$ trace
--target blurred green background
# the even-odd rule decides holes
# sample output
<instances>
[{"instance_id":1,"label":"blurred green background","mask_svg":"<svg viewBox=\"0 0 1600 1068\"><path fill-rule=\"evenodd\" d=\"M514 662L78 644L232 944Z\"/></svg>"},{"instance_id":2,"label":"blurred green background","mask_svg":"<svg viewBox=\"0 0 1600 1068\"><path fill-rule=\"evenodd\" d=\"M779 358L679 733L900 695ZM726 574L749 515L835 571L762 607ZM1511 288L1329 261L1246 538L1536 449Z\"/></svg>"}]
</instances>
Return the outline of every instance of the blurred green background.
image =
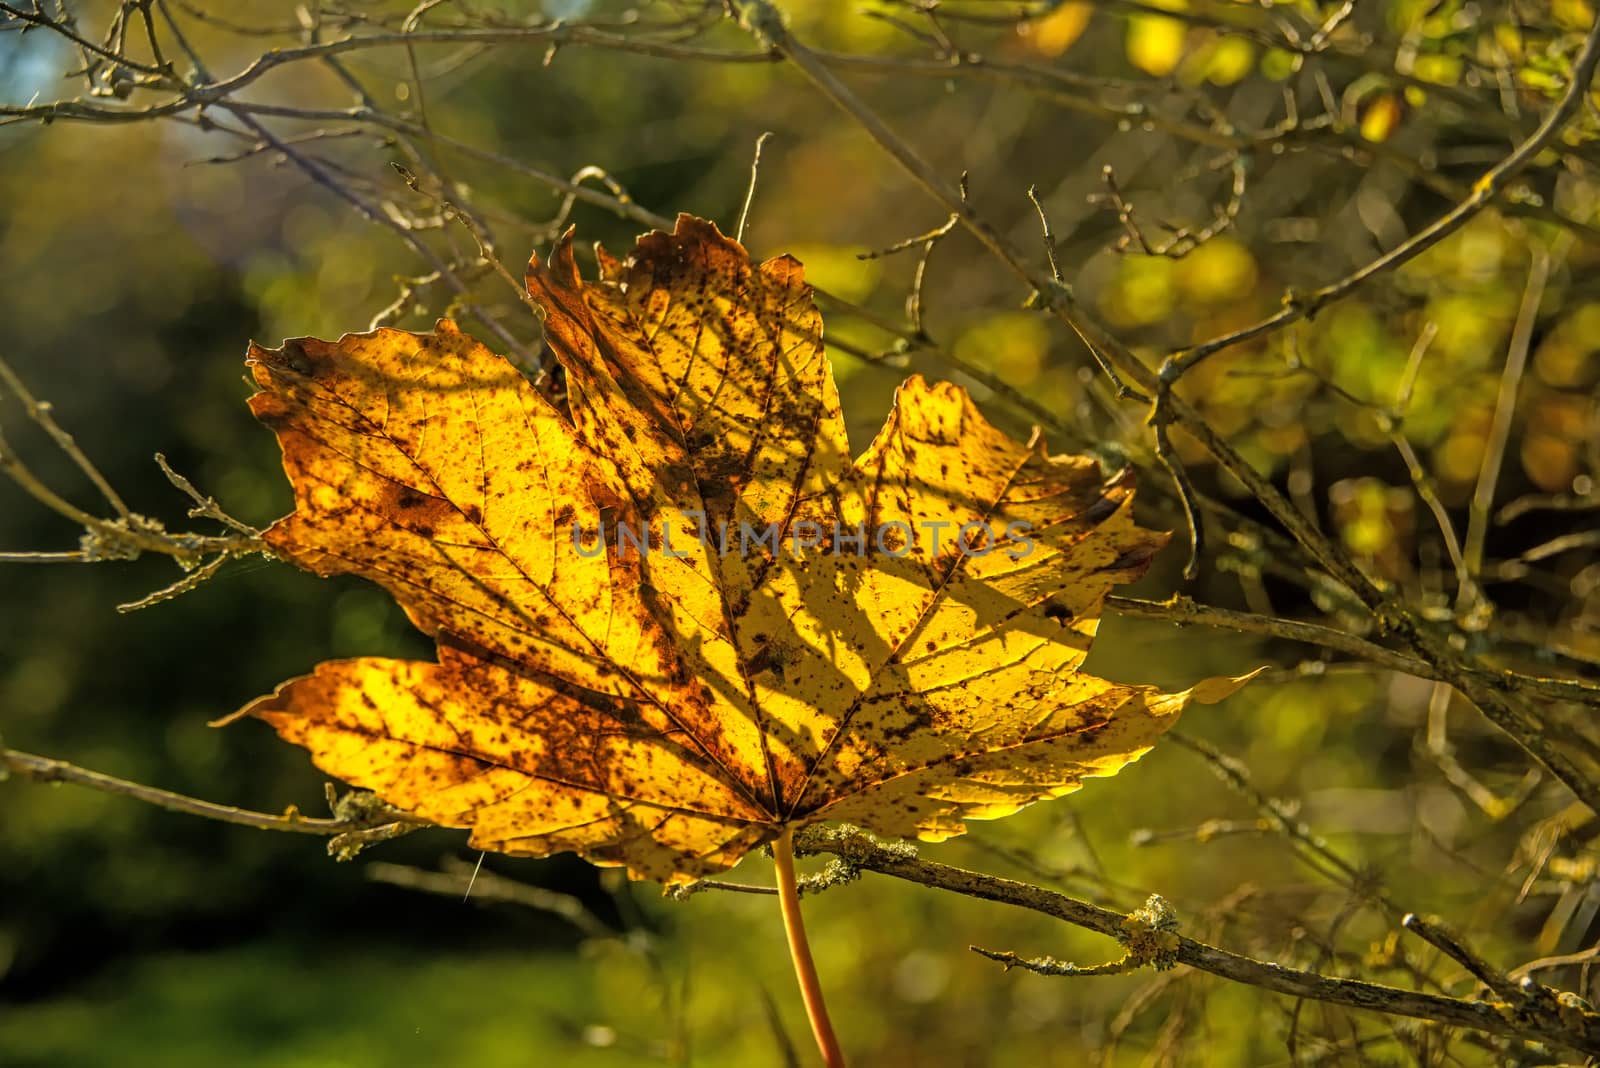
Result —
<instances>
[{"instance_id":1,"label":"blurred green background","mask_svg":"<svg viewBox=\"0 0 1600 1068\"><path fill-rule=\"evenodd\" d=\"M22 1068L233 1065L242 1068L783 1063L786 1040L810 1063L810 1047L773 899L708 891L681 902L574 860L484 859L485 870L576 896L615 937L594 938L549 912L422 893L369 880L368 864L474 865L460 833L422 832L334 864L317 839L211 824L73 786L0 785L0 1064ZM1270 314L1288 288L1325 284L1399 242L1448 208L1547 109L1594 14L1588 3L1413 2L1252 4L951 4L937 21L902 3L790 5L797 34L838 53L931 61L945 36L1017 76L840 69L871 105L1021 246L1042 253L1029 185L1049 209L1067 282L1116 329L1152 358ZM157 451L239 519L262 526L290 507L274 440L246 411L245 343L362 330L424 266L393 230L366 220L275 150L219 163L253 141L180 121L0 125L0 351L138 512L199 530L151 459ZM1308 322L1205 363L1182 388L1234 442L1411 601L1449 616L1456 592L1439 529L1377 413L1393 405L1414 343L1433 330L1402 428L1446 514L1464 523L1534 248L1551 256L1496 502L1593 499L1600 447L1594 108L1519 183L1512 209L1488 211L1427 255ZM944 215L864 134L781 65L664 59L606 48L439 45L351 52L342 61L381 108L561 177L596 164L652 212L690 211L735 227L758 134L770 129L746 240L755 255L795 254L814 283L899 325L916 257L856 258L942 223ZM323 782L304 756L252 721L211 729L212 720L331 656L432 654L381 590L259 561L232 564L191 594L125 616L114 609L179 577L169 560L94 565L0 565L0 734L6 745L221 803L321 814ZM1505 1063L1505 1049L1246 990L1186 972L1068 980L1003 971L968 945L1095 963L1121 954L1116 944L1035 916L870 876L807 901L814 948L847 1050L872 1065L1433 1063ZM1277 672L1220 707L1192 710L1184 728L1227 752L1406 908L1448 916L1503 965L1591 946L1598 910L1587 838L1557 823L1567 799L1541 786L1510 812L1488 811L1419 750L1433 687L1409 676L1311 667ZM1195 936L1295 965L1467 994L1472 985L1421 946L1384 947L1391 925L1305 865L1193 751L1165 744L1118 777L923 853L1046 884L1127 909L1159 890ZM1001 426L1025 435L1033 418L956 365L980 367L1059 416L1059 447L1096 442L1148 462L1142 410L1113 403L1084 351L959 230L932 254L921 305L938 350L894 354L892 332L824 303L853 446L867 443L908 369L964 382ZM1529 511L1491 529L1486 574L1510 662L1550 671L1547 652L1600 656L1600 572L1591 511ZM1290 670L1316 650L1108 616L1088 669L1122 681L1175 685L1268 662ZM1210 603L1351 622L1265 547L1221 524L1211 565L1186 591ZM445 149L436 154L513 266L549 241L561 196L516 171ZM370 202L416 216L439 210L386 165L404 155L373 128L339 120L265 119L280 138L331 130L300 148ZM218 77L301 38L295 4L260 2L171 8ZM75 50L0 13L0 104L87 97ZM489 18L594 18L624 37L696 14L699 4L647 4L633 23L618 5L565 2L431 7L423 27ZM1459 703L1451 737L1480 790L1515 795L1526 765ZM74 549L80 531L0 480L0 551ZM301 61L253 83L241 98L328 110L356 102L335 70ZM0 426L32 471L83 507L99 507L88 484L7 396ZM1143 254L1107 201L1106 167L1153 243L1227 220L1187 255ZM538 323L492 273L473 282L475 304L534 349ZM398 25L411 4L312 5L331 36ZM641 226L579 203L577 236L624 252ZM1180 434L1175 441L1205 492L1227 502L1238 494ZM1146 479L1145 522L1181 528L1167 485ZM1135 593L1161 597L1181 585L1177 543ZM423 329L452 302L432 286L396 322ZM471 236L450 222L420 237L443 256L472 250ZM119 5L79 3L78 31L100 41ZM710 19L697 48L751 50L738 28ZM1327 25L1334 47L1302 55L1279 45ZM735 876L770 882L767 859L751 856ZM1286 96L1307 128L1265 135L1286 118ZM1586 971L1543 973L1581 991ZM1576 546L1528 557L1562 535Z\"/></svg>"}]
</instances>

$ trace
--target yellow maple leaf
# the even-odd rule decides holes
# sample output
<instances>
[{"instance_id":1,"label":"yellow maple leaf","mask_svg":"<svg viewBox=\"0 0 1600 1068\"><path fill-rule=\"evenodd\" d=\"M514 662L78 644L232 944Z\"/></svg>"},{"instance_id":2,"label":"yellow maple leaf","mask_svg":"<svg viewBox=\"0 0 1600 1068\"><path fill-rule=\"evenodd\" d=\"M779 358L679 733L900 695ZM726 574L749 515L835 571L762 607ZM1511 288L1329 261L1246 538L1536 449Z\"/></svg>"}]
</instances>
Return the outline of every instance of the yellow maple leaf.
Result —
<instances>
[{"instance_id":1,"label":"yellow maple leaf","mask_svg":"<svg viewBox=\"0 0 1600 1068\"><path fill-rule=\"evenodd\" d=\"M1139 577L1168 536L1133 524L1131 474L1013 440L985 421L962 388L910 378L875 441L852 462L817 311L798 262L783 256L758 265L710 223L682 215L674 232L646 234L624 262L601 253L599 281L582 281L567 238L527 275L530 294L546 311L546 341L565 372L565 399L553 403L512 366L444 320L431 335L390 330L251 349L255 415L277 432L297 506L264 535L277 554L317 574L354 573L382 584L439 646L435 663L365 657L328 662L243 709L310 751L319 768L432 822L470 829L475 848L531 856L569 850L645 877L677 882L729 867L753 848L808 822L844 819L884 834L938 840L1116 771L1145 753L1190 699L1218 700L1241 680L1212 680L1182 694L1114 683L1080 673L1109 588Z\"/></svg>"}]
</instances>

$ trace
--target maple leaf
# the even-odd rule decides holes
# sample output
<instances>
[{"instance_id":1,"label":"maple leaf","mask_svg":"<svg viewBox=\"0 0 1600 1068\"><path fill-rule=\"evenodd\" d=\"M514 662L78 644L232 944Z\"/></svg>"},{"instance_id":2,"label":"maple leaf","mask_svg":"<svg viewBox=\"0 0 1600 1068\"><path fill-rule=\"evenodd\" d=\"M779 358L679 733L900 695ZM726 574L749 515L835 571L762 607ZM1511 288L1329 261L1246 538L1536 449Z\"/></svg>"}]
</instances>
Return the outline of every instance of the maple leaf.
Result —
<instances>
[{"instance_id":1,"label":"maple leaf","mask_svg":"<svg viewBox=\"0 0 1600 1068\"><path fill-rule=\"evenodd\" d=\"M470 829L473 847L528 856L569 850L645 877L677 882L729 867L754 847L810 821L845 820L887 835L938 840L1117 771L1149 749L1190 699L1218 700L1243 680L1215 679L1175 695L1080 673L1109 588L1139 578L1168 536L1133 524L1131 474L1013 440L986 422L962 388L909 378L876 440L852 462L817 311L798 262L785 256L756 265L711 223L681 215L674 232L646 234L624 262L600 252L600 280L581 280L568 235L526 279L565 377L565 401L554 404L513 367L445 320L429 335L389 329L250 350L256 416L277 432L297 507L264 534L276 554L317 574L353 573L382 584L438 647L435 663L367 657L327 662L243 709L310 751L318 767L428 821Z\"/></svg>"}]
</instances>

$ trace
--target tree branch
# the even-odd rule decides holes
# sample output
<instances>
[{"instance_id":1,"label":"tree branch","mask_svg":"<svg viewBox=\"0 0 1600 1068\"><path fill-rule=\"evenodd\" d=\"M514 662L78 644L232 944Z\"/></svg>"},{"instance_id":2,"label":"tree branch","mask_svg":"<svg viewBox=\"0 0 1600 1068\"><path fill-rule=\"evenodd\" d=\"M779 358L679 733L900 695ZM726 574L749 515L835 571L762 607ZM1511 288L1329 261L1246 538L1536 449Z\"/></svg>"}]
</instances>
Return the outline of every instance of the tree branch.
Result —
<instances>
[{"instance_id":1,"label":"tree branch","mask_svg":"<svg viewBox=\"0 0 1600 1068\"><path fill-rule=\"evenodd\" d=\"M1298 970L1231 952L1177 933L1171 959L1223 978L1282 994L1354 1008L1561 1045L1600 1055L1600 1014L1577 1008L1568 1009L1565 1018L1558 1009L1555 995L1546 988L1523 987L1525 997L1517 1003L1470 1000L1423 993L1380 984ZM932 888L1034 911L1126 942L1129 916L1055 891L919 858L909 846L885 844L857 828L811 828L802 833L797 845L803 852L832 854L857 867Z\"/></svg>"},{"instance_id":2,"label":"tree branch","mask_svg":"<svg viewBox=\"0 0 1600 1068\"><path fill-rule=\"evenodd\" d=\"M1127 617L1166 621L1178 625L1199 624L1316 645L1354 656L1385 668L1435 681L1447 681L1438 666L1333 627L1199 604L1181 593L1160 602L1110 595L1104 606ZM1497 686L1532 697L1576 702L1600 708L1600 684L1574 679L1545 678L1507 671L1497 672L1479 670L1474 673L1485 686Z\"/></svg>"},{"instance_id":3,"label":"tree branch","mask_svg":"<svg viewBox=\"0 0 1600 1068\"><path fill-rule=\"evenodd\" d=\"M0 771L40 783L69 783L136 800L170 811L258 829L324 836L338 836L392 826L410 830L431 825L426 821L385 808L356 817L342 818L317 818L303 816L292 806L279 816L220 804L145 785L87 769L67 762L7 748L0 748Z\"/></svg>"}]
</instances>

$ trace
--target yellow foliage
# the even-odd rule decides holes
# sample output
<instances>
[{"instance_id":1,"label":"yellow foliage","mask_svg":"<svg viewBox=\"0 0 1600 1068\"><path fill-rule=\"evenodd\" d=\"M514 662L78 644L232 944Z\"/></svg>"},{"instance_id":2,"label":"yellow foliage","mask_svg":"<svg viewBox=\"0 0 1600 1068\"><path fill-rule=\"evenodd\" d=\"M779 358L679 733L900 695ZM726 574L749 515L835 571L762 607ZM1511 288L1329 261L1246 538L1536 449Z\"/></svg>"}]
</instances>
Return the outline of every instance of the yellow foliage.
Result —
<instances>
[{"instance_id":1,"label":"yellow foliage","mask_svg":"<svg viewBox=\"0 0 1600 1068\"><path fill-rule=\"evenodd\" d=\"M1523 35L1520 28L1506 23L1499 23L1494 26L1493 33L1493 39L1497 47L1504 52L1507 59L1514 63L1521 63L1524 58L1524 48Z\"/></svg>"},{"instance_id":2,"label":"yellow foliage","mask_svg":"<svg viewBox=\"0 0 1600 1068\"><path fill-rule=\"evenodd\" d=\"M1247 76L1253 68L1255 61L1255 46L1243 38L1228 36L1220 39L1211 47L1205 70L1206 79L1216 85L1223 86L1235 84Z\"/></svg>"},{"instance_id":3,"label":"yellow foliage","mask_svg":"<svg viewBox=\"0 0 1600 1068\"><path fill-rule=\"evenodd\" d=\"M1158 322L1170 315L1174 304L1174 261L1166 256L1130 255L1122 257L1116 282L1104 293L1101 301L1104 314L1117 326L1132 327L1143 326Z\"/></svg>"},{"instance_id":4,"label":"yellow foliage","mask_svg":"<svg viewBox=\"0 0 1600 1068\"><path fill-rule=\"evenodd\" d=\"M1244 680L1218 678L1176 695L1081 674L1108 589L1141 576L1168 537L1133 524L1131 474L1014 441L987 423L961 388L910 378L877 439L853 462L811 292L790 256L757 264L710 223L683 215L674 232L646 234L625 261L601 253L599 281L580 278L569 237L528 272L529 293L545 310L546 343L564 371L563 392L551 396L446 320L428 335L389 329L251 350L255 415L277 433L297 506L264 534L276 555L318 574L353 573L381 584L438 646L434 662L365 657L327 662L244 709L309 751L320 768L427 820L471 830L474 847L529 856L569 850L640 876L678 882L726 868L787 829L822 820L846 820L888 835L939 840L1115 772L1147 751L1188 702L1223 698ZM725 548L747 530L775 541Z\"/></svg>"},{"instance_id":5,"label":"yellow foliage","mask_svg":"<svg viewBox=\"0 0 1600 1068\"><path fill-rule=\"evenodd\" d=\"M1531 481L1543 491L1552 493L1567 491L1579 473L1579 452L1573 442L1556 437L1531 433L1523 439L1520 451L1522 466Z\"/></svg>"},{"instance_id":6,"label":"yellow foliage","mask_svg":"<svg viewBox=\"0 0 1600 1068\"><path fill-rule=\"evenodd\" d=\"M1053 11L1028 25L1029 40L1033 49L1040 54L1051 57L1059 56L1078 40L1088 26L1092 15L1092 6L1082 0L1073 0L1062 4Z\"/></svg>"},{"instance_id":7,"label":"yellow foliage","mask_svg":"<svg viewBox=\"0 0 1600 1068\"><path fill-rule=\"evenodd\" d=\"M1600 303L1587 303L1554 330L1539 347L1534 356L1534 370L1538 377L1547 384L1559 387L1575 387L1588 384L1594 378L1597 362L1594 355L1600 348Z\"/></svg>"},{"instance_id":8,"label":"yellow foliage","mask_svg":"<svg viewBox=\"0 0 1600 1068\"><path fill-rule=\"evenodd\" d=\"M1388 92L1376 94L1362 108L1359 126L1360 134L1365 140L1376 143L1386 141L1398 127L1404 115L1404 106L1398 94Z\"/></svg>"},{"instance_id":9,"label":"yellow foliage","mask_svg":"<svg viewBox=\"0 0 1600 1068\"><path fill-rule=\"evenodd\" d=\"M1412 73L1421 80L1440 85L1456 85L1460 80L1463 69L1463 62L1460 57L1436 53L1418 55L1413 64Z\"/></svg>"},{"instance_id":10,"label":"yellow foliage","mask_svg":"<svg viewBox=\"0 0 1600 1068\"><path fill-rule=\"evenodd\" d=\"M1141 14L1129 17L1125 48L1128 60L1134 66L1155 77L1163 77L1175 70L1182 59L1187 36L1187 26L1179 20L1158 15ZM1165 0L1159 6L1181 11L1186 5L1180 0Z\"/></svg>"},{"instance_id":11,"label":"yellow foliage","mask_svg":"<svg viewBox=\"0 0 1600 1068\"><path fill-rule=\"evenodd\" d=\"M1481 430L1466 429L1450 434L1435 452L1435 464L1440 480L1447 483L1470 484L1477 476L1481 466L1486 440Z\"/></svg>"},{"instance_id":12,"label":"yellow foliage","mask_svg":"<svg viewBox=\"0 0 1600 1068\"><path fill-rule=\"evenodd\" d=\"M1284 81L1300 69L1304 59L1296 53L1280 48L1269 48L1263 53L1260 66L1263 76L1273 81Z\"/></svg>"},{"instance_id":13,"label":"yellow foliage","mask_svg":"<svg viewBox=\"0 0 1600 1068\"><path fill-rule=\"evenodd\" d=\"M1021 312L1008 312L989 317L963 333L954 346L955 356L992 370L1008 383L1020 387L1033 385L1039 377L1049 346L1049 331L1043 316Z\"/></svg>"},{"instance_id":14,"label":"yellow foliage","mask_svg":"<svg viewBox=\"0 0 1600 1068\"><path fill-rule=\"evenodd\" d=\"M1186 298L1198 304L1207 305L1224 303L1251 294L1257 281L1257 267L1250 251L1233 238L1222 234L1195 249L1177 263L1175 271L1177 285Z\"/></svg>"},{"instance_id":15,"label":"yellow foliage","mask_svg":"<svg viewBox=\"0 0 1600 1068\"><path fill-rule=\"evenodd\" d=\"M1593 25L1596 17L1594 7L1586 0L1552 0L1551 11L1558 25L1567 30L1587 30Z\"/></svg>"},{"instance_id":16,"label":"yellow foliage","mask_svg":"<svg viewBox=\"0 0 1600 1068\"><path fill-rule=\"evenodd\" d=\"M1547 492L1567 492L1581 473L1583 448L1590 443L1595 415L1596 399L1568 393L1549 393L1539 398L1530 415L1528 429L1521 446L1521 458L1524 469L1533 482Z\"/></svg>"}]
</instances>

